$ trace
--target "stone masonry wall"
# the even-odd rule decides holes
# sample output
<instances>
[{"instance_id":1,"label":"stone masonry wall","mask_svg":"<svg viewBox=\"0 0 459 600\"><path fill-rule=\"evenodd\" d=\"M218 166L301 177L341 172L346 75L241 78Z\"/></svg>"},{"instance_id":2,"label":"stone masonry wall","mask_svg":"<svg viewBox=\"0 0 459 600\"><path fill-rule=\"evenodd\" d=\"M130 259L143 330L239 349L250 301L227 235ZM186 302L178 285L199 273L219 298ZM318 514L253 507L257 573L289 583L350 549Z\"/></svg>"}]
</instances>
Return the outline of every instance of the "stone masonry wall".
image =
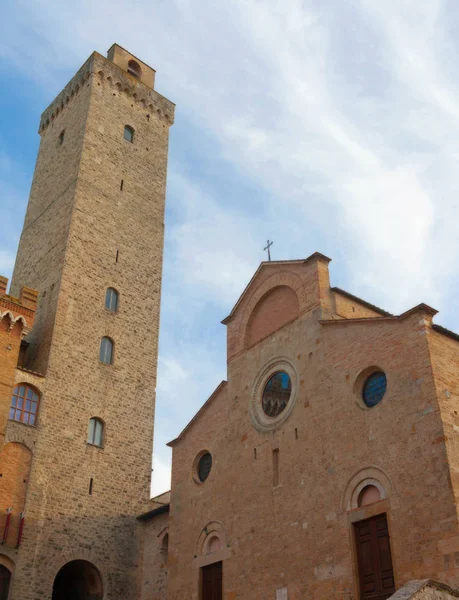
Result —
<instances>
[{"instance_id":1,"label":"stone masonry wall","mask_svg":"<svg viewBox=\"0 0 459 600\"><path fill-rule=\"evenodd\" d=\"M138 564L135 517L148 502L150 485L162 260L168 131L173 118L173 105L95 52L77 77L43 114L40 128L42 140L14 277L16 281L30 277L31 283L46 295L38 309L31 362L35 369L47 371L40 411L26 508L27 519L22 546L17 553L11 600L50 598L55 575L66 562L76 559L89 560L99 570L104 586L104 600L137 598L136 571ZM100 417L105 424L103 449L86 443L89 418ZM108 336L114 340L114 360L112 366L99 362L100 337ZM104 308L106 287L114 287L119 293L118 311L113 314ZM134 144L123 138L125 124L135 128ZM59 144L59 134L64 131L63 143Z\"/></svg>"}]
</instances>

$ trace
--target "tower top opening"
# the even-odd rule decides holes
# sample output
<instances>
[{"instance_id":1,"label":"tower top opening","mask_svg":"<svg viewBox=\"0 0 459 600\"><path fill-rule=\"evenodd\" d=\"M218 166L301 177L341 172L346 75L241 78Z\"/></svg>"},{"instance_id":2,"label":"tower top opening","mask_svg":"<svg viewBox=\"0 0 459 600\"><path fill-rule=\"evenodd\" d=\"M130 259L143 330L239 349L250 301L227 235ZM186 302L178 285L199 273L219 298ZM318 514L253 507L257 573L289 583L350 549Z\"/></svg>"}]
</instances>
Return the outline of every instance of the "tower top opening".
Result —
<instances>
[{"instance_id":1,"label":"tower top opening","mask_svg":"<svg viewBox=\"0 0 459 600\"><path fill-rule=\"evenodd\" d=\"M125 71L132 77L152 89L154 88L155 70L120 46L115 42L107 52L107 58L112 62Z\"/></svg>"}]
</instances>

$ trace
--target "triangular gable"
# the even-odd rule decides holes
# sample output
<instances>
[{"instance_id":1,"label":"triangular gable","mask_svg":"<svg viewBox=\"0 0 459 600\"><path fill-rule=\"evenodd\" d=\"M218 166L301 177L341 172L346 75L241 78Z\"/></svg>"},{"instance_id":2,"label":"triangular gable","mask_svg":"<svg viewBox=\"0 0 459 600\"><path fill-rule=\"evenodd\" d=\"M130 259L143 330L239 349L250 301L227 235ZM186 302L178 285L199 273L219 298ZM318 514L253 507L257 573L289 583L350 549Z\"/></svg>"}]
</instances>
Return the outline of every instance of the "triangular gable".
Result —
<instances>
[{"instance_id":1,"label":"triangular gable","mask_svg":"<svg viewBox=\"0 0 459 600\"><path fill-rule=\"evenodd\" d=\"M191 429L193 425L200 417L206 410L214 400L218 397L220 393L227 384L227 380L223 380L208 399L189 422L179 435L178 437L167 443L167 446L172 447L183 438L186 433Z\"/></svg>"},{"instance_id":2,"label":"triangular gable","mask_svg":"<svg viewBox=\"0 0 459 600\"><path fill-rule=\"evenodd\" d=\"M319 252L315 252L315 253L304 259L277 261L265 261L261 263L239 298L228 316L222 320L222 324L228 324L232 319L243 300L248 294L262 269L267 268L276 268L281 265L289 265L306 263L312 260L321 259L328 263L332 260Z\"/></svg>"}]
</instances>

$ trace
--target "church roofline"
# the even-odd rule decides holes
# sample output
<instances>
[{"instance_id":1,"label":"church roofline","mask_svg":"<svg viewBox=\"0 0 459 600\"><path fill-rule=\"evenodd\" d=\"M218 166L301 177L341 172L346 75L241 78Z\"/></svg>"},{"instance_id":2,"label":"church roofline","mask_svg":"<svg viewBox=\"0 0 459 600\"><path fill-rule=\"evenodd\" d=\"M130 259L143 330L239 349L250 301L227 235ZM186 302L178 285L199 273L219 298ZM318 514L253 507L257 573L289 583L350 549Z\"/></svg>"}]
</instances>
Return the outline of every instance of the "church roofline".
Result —
<instances>
[{"instance_id":1,"label":"church roofline","mask_svg":"<svg viewBox=\"0 0 459 600\"><path fill-rule=\"evenodd\" d=\"M302 263L304 264L313 260L322 260L329 263L332 259L318 252L316 252L304 259L299 259L275 261L262 261L247 285L234 306L229 315L220 322L225 325L229 323L234 315L247 292L263 267L277 265L281 265L298 264Z\"/></svg>"},{"instance_id":2,"label":"church roofline","mask_svg":"<svg viewBox=\"0 0 459 600\"><path fill-rule=\"evenodd\" d=\"M436 315L438 311L426 304L422 303L398 315L392 315L388 314L380 317L370 317L350 318L332 319L320 320L319 323L323 325L342 324L365 323L371 322L392 321L397 321L402 320L416 313L426 313L432 317ZM439 326L432 326L435 328Z\"/></svg>"},{"instance_id":3,"label":"church roofline","mask_svg":"<svg viewBox=\"0 0 459 600\"><path fill-rule=\"evenodd\" d=\"M140 515L135 518L140 521L146 521L151 519L159 515L170 511L170 505L171 504L167 503Z\"/></svg>"},{"instance_id":4,"label":"church roofline","mask_svg":"<svg viewBox=\"0 0 459 600\"><path fill-rule=\"evenodd\" d=\"M393 314L370 303L336 286L329 289L334 292L338 293L367 307L375 311L380 313L385 316L394 316Z\"/></svg>"},{"instance_id":5,"label":"church roofline","mask_svg":"<svg viewBox=\"0 0 459 600\"><path fill-rule=\"evenodd\" d=\"M221 390L227 385L227 381L223 380L217 387L211 395L194 416L189 422L179 435L174 439L166 444L167 446L172 447L181 440L194 423L212 402L218 395Z\"/></svg>"}]
</instances>

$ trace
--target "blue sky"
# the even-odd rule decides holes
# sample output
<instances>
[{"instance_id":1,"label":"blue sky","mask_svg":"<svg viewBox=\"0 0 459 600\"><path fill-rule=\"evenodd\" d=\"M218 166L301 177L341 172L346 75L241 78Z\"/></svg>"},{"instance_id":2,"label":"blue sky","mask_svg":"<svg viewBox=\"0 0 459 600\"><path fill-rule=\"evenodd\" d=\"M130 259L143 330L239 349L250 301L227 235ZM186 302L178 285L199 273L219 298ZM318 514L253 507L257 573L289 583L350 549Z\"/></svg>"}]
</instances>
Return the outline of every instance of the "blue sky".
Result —
<instances>
[{"instance_id":1,"label":"blue sky","mask_svg":"<svg viewBox=\"0 0 459 600\"><path fill-rule=\"evenodd\" d=\"M170 455L165 443L177 435L226 374L225 327L220 325L264 256L265 240L273 239L272 259L303 258L317 250L331 257L331 282L397 314L423 301L442 311L436 321L452 329L459 329L455 297L459 281L458 251L459 193L459 11L454 0L233 0L227 3L204 0L79 0L8 0L3 4L0 49L2 127L0 131L0 273L10 276L26 206L39 139L36 132L40 114L94 49L104 54L115 41L157 69L156 89L177 104L175 124L171 130L154 465L154 493L167 490Z\"/></svg>"}]
</instances>

